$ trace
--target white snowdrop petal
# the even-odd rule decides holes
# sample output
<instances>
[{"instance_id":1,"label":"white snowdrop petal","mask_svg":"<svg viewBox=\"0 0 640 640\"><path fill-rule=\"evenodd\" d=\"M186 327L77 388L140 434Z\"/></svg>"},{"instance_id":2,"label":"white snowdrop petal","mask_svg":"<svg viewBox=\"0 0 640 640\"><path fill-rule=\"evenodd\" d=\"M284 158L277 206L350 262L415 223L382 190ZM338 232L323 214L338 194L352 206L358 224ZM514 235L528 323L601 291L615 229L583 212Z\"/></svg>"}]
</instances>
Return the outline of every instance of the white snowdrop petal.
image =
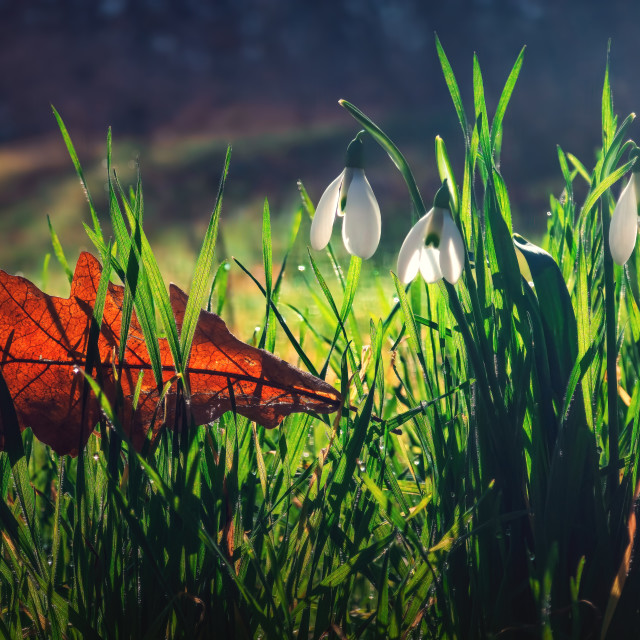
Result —
<instances>
[{"instance_id":1,"label":"white snowdrop petal","mask_svg":"<svg viewBox=\"0 0 640 640\"><path fill-rule=\"evenodd\" d=\"M611 220L609 232L609 244L613 261L620 265L624 265L630 257L635 246L638 230L636 189L633 175L623 190L616 204Z\"/></svg>"},{"instance_id":2,"label":"white snowdrop petal","mask_svg":"<svg viewBox=\"0 0 640 640\"><path fill-rule=\"evenodd\" d=\"M455 284L460 277L464 266L464 244L460 232L448 211L444 211L443 224L440 246L440 257L439 264L443 277L452 284Z\"/></svg>"},{"instance_id":3,"label":"white snowdrop petal","mask_svg":"<svg viewBox=\"0 0 640 640\"><path fill-rule=\"evenodd\" d=\"M375 197L362 169L352 169L353 175L351 183L348 190L342 230L344 244L349 253L364 259L370 258L375 252L379 243L381 232L381 219L379 207Z\"/></svg>"},{"instance_id":4,"label":"white snowdrop petal","mask_svg":"<svg viewBox=\"0 0 640 640\"><path fill-rule=\"evenodd\" d=\"M420 271L422 276L427 283L435 283L443 277L439 262L440 262L441 254L439 250L432 247L423 247L420 259Z\"/></svg>"},{"instance_id":5,"label":"white snowdrop petal","mask_svg":"<svg viewBox=\"0 0 640 640\"><path fill-rule=\"evenodd\" d=\"M331 182L324 192L316 208L315 216L312 221L310 235L310 241L311 245L314 250L321 250L328 244L330 239L338 205L340 194L340 187L342 183L344 171Z\"/></svg>"},{"instance_id":6,"label":"white snowdrop petal","mask_svg":"<svg viewBox=\"0 0 640 640\"><path fill-rule=\"evenodd\" d=\"M403 284L407 284L415 278L420 268L421 255L424 247L424 242L427 229L429 225L432 214L432 209L414 225L407 235L402 245L398 255L397 268L397 273L398 277Z\"/></svg>"}]
</instances>

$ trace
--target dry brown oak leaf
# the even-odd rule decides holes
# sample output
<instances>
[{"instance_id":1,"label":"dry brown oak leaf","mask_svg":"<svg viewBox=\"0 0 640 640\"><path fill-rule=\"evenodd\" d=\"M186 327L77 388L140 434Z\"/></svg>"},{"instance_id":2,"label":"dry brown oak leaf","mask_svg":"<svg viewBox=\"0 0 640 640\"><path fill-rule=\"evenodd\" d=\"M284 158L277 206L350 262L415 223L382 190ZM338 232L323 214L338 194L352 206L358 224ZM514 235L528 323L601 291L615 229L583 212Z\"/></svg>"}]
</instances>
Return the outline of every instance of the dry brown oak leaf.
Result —
<instances>
[{"instance_id":1,"label":"dry brown oak leaf","mask_svg":"<svg viewBox=\"0 0 640 640\"><path fill-rule=\"evenodd\" d=\"M92 315L102 268L97 259L88 253L82 253L77 263L69 299L48 296L26 279L0 271L0 369L12 397L21 430L30 426L35 436L61 454L78 455L98 421L100 409L97 399L91 394L83 412L82 402L87 346ZM295 412L332 413L340 407L342 397L331 385L294 367L270 353L243 343L232 335L221 318L203 310L199 316L187 371L191 395L190 410L196 424L207 424L232 408L231 387L237 413L269 428L275 427L288 415ZM157 411L160 392L154 379L141 328L134 314L131 322L120 379L124 401L121 418L123 427L139 450L151 428L155 437L164 419L170 427L176 404L177 384L173 384L166 397L164 410ZM100 379L103 392L113 405L117 396L113 360L118 352L124 287L109 283L98 344L100 366L92 372ZM188 297L173 283L170 287L170 298L177 326L180 332ZM166 339L159 339L163 384L176 375L172 357ZM141 372L143 377L137 408L132 407L135 387ZM5 447L5 433L0 414L0 451Z\"/></svg>"}]
</instances>

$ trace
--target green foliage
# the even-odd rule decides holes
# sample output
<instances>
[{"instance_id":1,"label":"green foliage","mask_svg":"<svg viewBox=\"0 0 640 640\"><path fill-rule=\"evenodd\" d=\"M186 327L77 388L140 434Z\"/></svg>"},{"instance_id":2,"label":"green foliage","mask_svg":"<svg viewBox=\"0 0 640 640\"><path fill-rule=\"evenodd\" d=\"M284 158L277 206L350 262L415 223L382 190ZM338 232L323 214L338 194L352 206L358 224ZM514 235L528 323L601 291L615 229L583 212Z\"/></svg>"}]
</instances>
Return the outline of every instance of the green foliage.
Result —
<instances>
[{"instance_id":1,"label":"green foliage","mask_svg":"<svg viewBox=\"0 0 640 640\"><path fill-rule=\"evenodd\" d=\"M392 273L397 299L394 308L365 309L358 299L360 282L372 276L359 258L352 259L345 277L329 244L325 261L309 254L313 275L298 300L281 299L281 285L305 210L312 217L314 207L301 184L302 205L293 218L289 242L275 280L269 206L265 200L262 218L264 283L240 263L266 301L258 346L271 350L282 344L311 372L338 385L345 401L339 416L290 415L279 429L268 431L231 412L210 425L196 426L188 419L188 385L183 383L184 409L139 453L129 446L118 408L102 400L103 418L79 458L60 457L36 441L28 429L20 437L12 402L0 376L0 408L7 450L0 455L0 636L51 638L539 638L634 637L640 588L636 573L613 589L628 541L627 526L639 470L640 376L640 251L624 269L613 265L606 240L614 201L610 190L629 170L627 134L633 115L616 126L607 65L602 100L602 150L591 172L576 157L557 149L564 193L550 197L548 228L540 248L514 233L508 191L499 169L503 118L523 61L524 49L512 67L492 120L487 111L480 63L473 59L473 118L467 119L458 84L439 40L436 48L464 137L464 173L456 179L444 140L436 138L437 169L449 186L454 218L461 230L469 256L458 284L425 285L420 279L405 288ZM182 379L198 314L204 300L219 313L227 300L228 263L215 264L215 242L230 152L224 160L220 190L194 270L190 298L181 328L175 325L167 291L144 231L141 181L127 194L111 171L110 134L107 165L113 245L106 239L87 190L92 225L86 228L105 265L94 315L94 336L110 272L124 284L123 335L136 309L157 382L162 381L157 337L166 336L173 352L176 379ZM405 180L417 215L426 208L405 157L383 131L355 106L340 103L387 153ZM85 191L81 166L61 117L54 113ZM59 241L50 223L54 254L70 274ZM300 328L287 325L282 312L286 306L299 314ZM101 392L87 361L87 391ZM586 193L581 207L575 200L576 181Z\"/></svg>"}]
</instances>

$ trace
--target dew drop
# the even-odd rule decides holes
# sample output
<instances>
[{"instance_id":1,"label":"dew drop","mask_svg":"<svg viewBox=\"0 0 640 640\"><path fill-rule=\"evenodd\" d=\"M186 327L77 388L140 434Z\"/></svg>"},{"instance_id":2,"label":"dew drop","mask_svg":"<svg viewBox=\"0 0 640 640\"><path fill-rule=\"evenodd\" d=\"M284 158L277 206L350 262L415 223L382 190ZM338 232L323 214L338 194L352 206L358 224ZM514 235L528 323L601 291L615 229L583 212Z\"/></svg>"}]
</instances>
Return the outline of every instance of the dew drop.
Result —
<instances>
[{"instance_id":1,"label":"dew drop","mask_svg":"<svg viewBox=\"0 0 640 640\"><path fill-rule=\"evenodd\" d=\"M74 375L78 375L80 372L80 370L78 366L74 366L73 369L73 373Z\"/></svg>"},{"instance_id":2,"label":"dew drop","mask_svg":"<svg viewBox=\"0 0 640 640\"><path fill-rule=\"evenodd\" d=\"M551 217L551 215L552 215L550 211L547 211L546 215L548 216L546 217Z\"/></svg>"},{"instance_id":3,"label":"dew drop","mask_svg":"<svg viewBox=\"0 0 640 640\"><path fill-rule=\"evenodd\" d=\"M93 460L97 462L99 458L99 454L98 453L94 453L96 454L93 454Z\"/></svg>"},{"instance_id":4,"label":"dew drop","mask_svg":"<svg viewBox=\"0 0 640 640\"><path fill-rule=\"evenodd\" d=\"M298 265L298 271L303 272L306 270L306 266L301 264L302 265Z\"/></svg>"}]
</instances>

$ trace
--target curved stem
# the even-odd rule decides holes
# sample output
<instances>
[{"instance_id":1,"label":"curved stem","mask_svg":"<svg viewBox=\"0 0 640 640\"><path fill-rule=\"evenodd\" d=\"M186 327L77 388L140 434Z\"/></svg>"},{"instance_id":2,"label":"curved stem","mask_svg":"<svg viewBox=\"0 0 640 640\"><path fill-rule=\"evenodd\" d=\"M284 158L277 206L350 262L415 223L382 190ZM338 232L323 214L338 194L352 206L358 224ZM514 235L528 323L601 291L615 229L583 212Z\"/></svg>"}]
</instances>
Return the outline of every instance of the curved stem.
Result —
<instances>
[{"instance_id":1,"label":"curved stem","mask_svg":"<svg viewBox=\"0 0 640 640\"><path fill-rule=\"evenodd\" d=\"M342 98L338 103L345 108L352 116L374 139L388 154L395 165L403 177L406 183L418 217L422 217L427 211L413 175L406 159L397 147L380 128L355 106Z\"/></svg>"}]
</instances>

